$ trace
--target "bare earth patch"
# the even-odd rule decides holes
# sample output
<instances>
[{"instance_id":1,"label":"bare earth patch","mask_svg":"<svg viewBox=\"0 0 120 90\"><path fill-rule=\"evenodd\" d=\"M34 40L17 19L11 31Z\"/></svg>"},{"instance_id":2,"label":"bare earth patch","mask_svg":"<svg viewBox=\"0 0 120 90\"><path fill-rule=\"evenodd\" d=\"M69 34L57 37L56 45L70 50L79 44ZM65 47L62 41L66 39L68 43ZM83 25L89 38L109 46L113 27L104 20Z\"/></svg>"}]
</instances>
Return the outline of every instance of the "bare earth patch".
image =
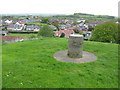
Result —
<instances>
[{"instance_id":1,"label":"bare earth patch","mask_svg":"<svg viewBox=\"0 0 120 90\"><path fill-rule=\"evenodd\" d=\"M25 39L23 37L15 36L0 36L0 39L1 37L3 41L4 40L6 42L15 42L20 41Z\"/></svg>"},{"instance_id":2,"label":"bare earth patch","mask_svg":"<svg viewBox=\"0 0 120 90\"><path fill-rule=\"evenodd\" d=\"M96 61L97 60L97 56L96 56L93 54L89 52L83 51L83 57L81 58L71 58L67 56L67 54L68 50L64 50L66 51L59 51L54 54L54 58L59 61L66 62L80 63L91 62L92 61Z\"/></svg>"}]
</instances>

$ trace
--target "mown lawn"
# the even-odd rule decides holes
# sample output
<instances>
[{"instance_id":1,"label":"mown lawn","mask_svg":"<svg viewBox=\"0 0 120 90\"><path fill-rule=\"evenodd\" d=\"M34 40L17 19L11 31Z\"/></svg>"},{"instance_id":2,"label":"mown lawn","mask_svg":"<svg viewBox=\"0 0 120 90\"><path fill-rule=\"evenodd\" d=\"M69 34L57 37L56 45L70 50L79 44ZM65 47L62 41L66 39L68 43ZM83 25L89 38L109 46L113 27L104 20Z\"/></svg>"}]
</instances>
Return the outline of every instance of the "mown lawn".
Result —
<instances>
[{"instance_id":1,"label":"mown lawn","mask_svg":"<svg viewBox=\"0 0 120 90\"><path fill-rule=\"evenodd\" d=\"M3 84L3 88L118 88L118 45L116 44L112 44L96 42L84 41L84 51L88 51L94 53L97 57L98 55L98 60L93 62L83 63L71 63L61 62L54 59L53 54L57 51L65 50L68 49L67 46L68 41L67 39L59 38L43 38L36 40L32 40L14 43L6 44L3 45L2 50L3 48L2 57L2 63L3 69L2 67L3 72L2 74Z\"/></svg>"},{"instance_id":2,"label":"mown lawn","mask_svg":"<svg viewBox=\"0 0 120 90\"><path fill-rule=\"evenodd\" d=\"M32 38L38 37L37 36L37 34L9 34L6 36L19 36L27 39Z\"/></svg>"}]
</instances>

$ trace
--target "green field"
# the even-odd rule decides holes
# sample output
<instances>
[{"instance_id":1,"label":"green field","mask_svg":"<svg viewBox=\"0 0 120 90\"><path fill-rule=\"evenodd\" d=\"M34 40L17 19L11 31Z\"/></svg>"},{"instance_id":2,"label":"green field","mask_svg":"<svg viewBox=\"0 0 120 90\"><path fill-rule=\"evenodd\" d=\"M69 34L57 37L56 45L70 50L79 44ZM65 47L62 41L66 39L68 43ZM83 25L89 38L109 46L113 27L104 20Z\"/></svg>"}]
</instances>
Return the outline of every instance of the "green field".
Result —
<instances>
[{"instance_id":1,"label":"green field","mask_svg":"<svg viewBox=\"0 0 120 90\"><path fill-rule=\"evenodd\" d=\"M22 37L27 39L32 38L38 37L37 36L37 34L9 34L6 36L17 36Z\"/></svg>"},{"instance_id":2,"label":"green field","mask_svg":"<svg viewBox=\"0 0 120 90\"><path fill-rule=\"evenodd\" d=\"M48 25L46 23L42 23L36 22L34 23L27 23L29 24L40 25L45 26L43 25Z\"/></svg>"},{"instance_id":3,"label":"green field","mask_svg":"<svg viewBox=\"0 0 120 90\"><path fill-rule=\"evenodd\" d=\"M86 51L94 53L98 58L98 60L93 62L83 63L71 63L61 62L54 59L53 55L55 52L64 50L68 49L67 42L68 44L68 39L60 38L41 38L37 40L29 40L21 42L7 44L3 44L2 49L3 50L2 55L2 61L3 71L2 75L3 83L3 88L118 88L118 44L101 43L99 42L84 41L84 51Z\"/></svg>"}]
</instances>

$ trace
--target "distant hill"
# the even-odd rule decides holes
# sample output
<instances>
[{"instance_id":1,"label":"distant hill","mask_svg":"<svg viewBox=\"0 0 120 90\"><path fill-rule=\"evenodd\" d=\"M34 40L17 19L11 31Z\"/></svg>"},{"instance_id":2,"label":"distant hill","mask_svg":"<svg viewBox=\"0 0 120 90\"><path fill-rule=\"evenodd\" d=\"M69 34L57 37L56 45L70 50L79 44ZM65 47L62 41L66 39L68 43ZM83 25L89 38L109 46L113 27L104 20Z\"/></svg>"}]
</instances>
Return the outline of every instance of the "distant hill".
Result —
<instances>
[{"instance_id":1,"label":"distant hill","mask_svg":"<svg viewBox=\"0 0 120 90\"><path fill-rule=\"evenodd\" d=\"M94 16L100 18L106 18L111 19L115 18L115 16L103 15L97 15L84 13L74 13L74 15L83 15L90 16Z\"/></svg>"}]
</instances>

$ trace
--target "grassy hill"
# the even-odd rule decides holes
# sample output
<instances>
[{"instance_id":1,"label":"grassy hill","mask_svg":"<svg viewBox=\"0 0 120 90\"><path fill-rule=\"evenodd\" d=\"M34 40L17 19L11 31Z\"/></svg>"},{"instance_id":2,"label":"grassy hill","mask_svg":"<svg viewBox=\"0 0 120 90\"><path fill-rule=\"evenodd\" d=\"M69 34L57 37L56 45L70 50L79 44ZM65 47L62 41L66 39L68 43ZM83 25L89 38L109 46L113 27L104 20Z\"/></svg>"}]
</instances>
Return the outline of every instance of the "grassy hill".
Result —
<instances>
[{"instance_id":1,"label":"grassy hill","mask_svg":"<svg viewBox=\"0 0 120 90\"><path fill-rule=\"evenodd\" d=\"M97 21L95 20L99 21L104 20L117 21L116 17L115 16L103 15L97 15L84 13L75 13L71 15L57 15L53 16L53 17L61 19L73 19L71 18L76 19L82 18L92 21L90 20L94 20Z\"/></svg>"},{"instance_id":2,"label":"grassy hill","mask_svg":"<svg viewBox=\"0 0 120 90\"><path fill-rule=\"evenodd\" d=\"M68 40L63 38L43 38L36 40L32 40L14 43L6 44L3 45L2 50L3 48L2 57L2 61L3 71L2 75L3 81L3 88L117 88L118 86L118 50L118 45L116 44L112 44L96 42L84 41L84 51L86 51L94 53L98 58L98 60L94 62L82 63L69 63L57 61L53 58L53 54L57 51L65 50L68 49L67 44L68 44Z\"/></svg>"}]
</instances>

